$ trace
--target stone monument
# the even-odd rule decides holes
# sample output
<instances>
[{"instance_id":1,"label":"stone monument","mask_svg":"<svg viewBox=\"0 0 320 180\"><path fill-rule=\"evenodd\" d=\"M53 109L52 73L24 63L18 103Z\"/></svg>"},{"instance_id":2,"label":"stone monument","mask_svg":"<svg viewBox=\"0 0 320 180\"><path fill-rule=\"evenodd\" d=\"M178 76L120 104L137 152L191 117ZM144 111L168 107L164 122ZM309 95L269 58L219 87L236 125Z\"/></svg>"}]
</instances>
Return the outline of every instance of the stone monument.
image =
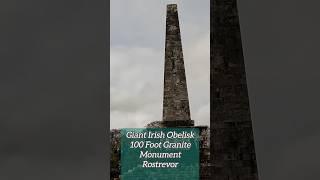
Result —
<instances>
[{"instance_id":1,"label":"stone monument","mask_svg":"<svg viewBox=\"0 0 320 180\"><path fill-rule=\"evenodd\" d=\"M178 17L177 4L167 4L166 29L165 52L164 84L163 105L163 126L168 127L193 126L194 124L193 120L191 120L190 115L189 102L187 88L183 55L181 40L180 30Z\"/></svg>"},{"instance_id":2,"label":"stone monument","mask_svg":"<svg viewBox=\"0 0 320 180\"><path fill-rule=\"evenodd\" d=\"M180 31L177 6L176 4L167 4L166 29L165 54L164 83L163 111L162 127L189 127L198 128L200 131L200 179L210 179L209 161L209 157L210 153L208 143L208 126L194 126L194 122L191 118L190 113L187 85L185 71L183 54Z\"/></svg>"},{"instance_id":3,"label":"stone monument","mask_svg":"<svg viewBox=\"0 0 320 180\"><path fill-rule=\"evenodd\" d=\"M210 44L211 57L210 70L210 109L210 153L212 166L211 169L211 179L218 180L258 180L258 176L252 125L246 79L245 67L241 39L239 20L236 0L211 0L211 15L210 25L211 29Z\"/></svg>"}]
</instances>

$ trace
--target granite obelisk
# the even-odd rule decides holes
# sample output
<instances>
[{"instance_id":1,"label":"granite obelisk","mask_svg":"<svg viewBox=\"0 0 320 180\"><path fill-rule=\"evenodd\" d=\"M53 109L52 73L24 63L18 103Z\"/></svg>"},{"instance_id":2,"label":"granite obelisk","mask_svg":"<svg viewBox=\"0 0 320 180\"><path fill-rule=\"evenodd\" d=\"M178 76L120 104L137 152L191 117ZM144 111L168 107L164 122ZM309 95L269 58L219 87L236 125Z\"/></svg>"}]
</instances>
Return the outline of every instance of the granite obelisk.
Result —
<instances>
[{"instance_id":1,"label":"granite obelisk","mask_svg":"<svg viewBox=\"0 0 320 180\"><path fill-rule=\"evenodd\" d=\"M166 28L165 53L164 83L163 106L163 122L164 126L168 127L191 126L194 124L190 117L189 101L188 96L187 86L184 63L182 47L180 31L178 15L177 7L176 3L167 5Z\"/></svg>"},{"instance_id":2,"label":"granite obelisk","mask_svg":"<svg viewBox=\"0 0 320 180\"><path fill-rule=\"evenodd\" d=\"M242 49L241 37L238 13L236 0L211 0L211 18L210 22L211 32L210 42L211 60L210 67L211 71L210 78L210 99L211 103L210 120L211 135L210 142L210 150L212 166L211 179L218 180L258 180L258 176L253 133L246 79L244 59Z\"/></svg>"}]
</instances>

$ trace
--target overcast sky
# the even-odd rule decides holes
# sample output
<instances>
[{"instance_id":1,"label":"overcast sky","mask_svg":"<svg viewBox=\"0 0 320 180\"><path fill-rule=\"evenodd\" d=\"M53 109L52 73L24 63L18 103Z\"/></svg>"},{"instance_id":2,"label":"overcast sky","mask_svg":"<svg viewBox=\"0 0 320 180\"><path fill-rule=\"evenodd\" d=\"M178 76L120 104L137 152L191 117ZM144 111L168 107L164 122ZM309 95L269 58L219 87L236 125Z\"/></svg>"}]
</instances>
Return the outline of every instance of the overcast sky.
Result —
<instances>
[{"instance_id":1,"label":"overcast sky","mask_svg":"<svg viewBox=\"0 0 320 180\"><path fill-rule=\"evenodd\" d=\"M162 119L163 76L164 62L165 32L166 5L170 3L177 3L179 16L185 64L191 111L191 117L197 125L209 125L209 80L210 48L209 35L210 31L209 22L210 19L209 0L196 1L192 0L183 0L185 1L171 0L154 1L146 0L111 0L111 32L110 52L111 80L110 84L111 102L111 117L110 128L143 127L150 122Z\"/></svg>"}]
</instances>

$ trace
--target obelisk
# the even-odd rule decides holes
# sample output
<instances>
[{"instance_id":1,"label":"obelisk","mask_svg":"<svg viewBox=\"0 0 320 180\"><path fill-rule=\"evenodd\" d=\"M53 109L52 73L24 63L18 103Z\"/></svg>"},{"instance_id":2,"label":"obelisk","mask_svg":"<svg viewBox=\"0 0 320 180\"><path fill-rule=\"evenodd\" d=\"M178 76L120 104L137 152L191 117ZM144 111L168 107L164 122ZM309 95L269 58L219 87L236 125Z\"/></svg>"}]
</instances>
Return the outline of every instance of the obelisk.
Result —
<instances>
[{"instance_id":1,"label":"obelisk","mask_svg":"<svg viewBox=\"0 0 320 180\"><path fill-rule=\"evenodd\" d=\"M162 121L164 126L167 127L193 126L193 122L190 117L189 101L188 96L187 86L184 63L182 47L180 31L178 15L177 7L176 3L167 5L166 28L165 53L164 83L163 106L163 117Z\"/></svg>"},{"instance_id":2,"label":"obelisk","mask_svg":"<svg viewBox=\"0 0 320 180\"><path fill-rule=\"evenodd\" d=\"M210 143L210 150L212 166L211 179L218 180L258 180L258 175L255 151L252 124L250 111L245 68L241 39L239 20L236 0L211 0L211 18L210 22L211 30L211 35L210 39L211 47L211 62L210 66L211 72L210 79L210 102L211 100L210 123L211 134Z\"/></svg>"}]
</instances>

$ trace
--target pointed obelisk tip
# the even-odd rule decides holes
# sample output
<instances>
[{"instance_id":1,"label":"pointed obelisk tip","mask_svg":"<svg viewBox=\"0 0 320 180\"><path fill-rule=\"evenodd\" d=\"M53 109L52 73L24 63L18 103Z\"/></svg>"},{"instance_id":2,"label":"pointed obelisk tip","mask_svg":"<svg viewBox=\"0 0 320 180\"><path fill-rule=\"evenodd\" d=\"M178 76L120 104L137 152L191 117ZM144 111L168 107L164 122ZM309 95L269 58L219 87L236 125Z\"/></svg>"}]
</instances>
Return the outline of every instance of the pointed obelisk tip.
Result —
<instances>
[{"instance_id":1,"label":"pointed obelisk tip","mask_svg":"<svg viewBox=\"0 0 320 180\"><path fill-rule=\"evenodd\" d=\"M167 7L167 11L177 11L177 4L168 4Z\"/></svg>"}]
</instances>

